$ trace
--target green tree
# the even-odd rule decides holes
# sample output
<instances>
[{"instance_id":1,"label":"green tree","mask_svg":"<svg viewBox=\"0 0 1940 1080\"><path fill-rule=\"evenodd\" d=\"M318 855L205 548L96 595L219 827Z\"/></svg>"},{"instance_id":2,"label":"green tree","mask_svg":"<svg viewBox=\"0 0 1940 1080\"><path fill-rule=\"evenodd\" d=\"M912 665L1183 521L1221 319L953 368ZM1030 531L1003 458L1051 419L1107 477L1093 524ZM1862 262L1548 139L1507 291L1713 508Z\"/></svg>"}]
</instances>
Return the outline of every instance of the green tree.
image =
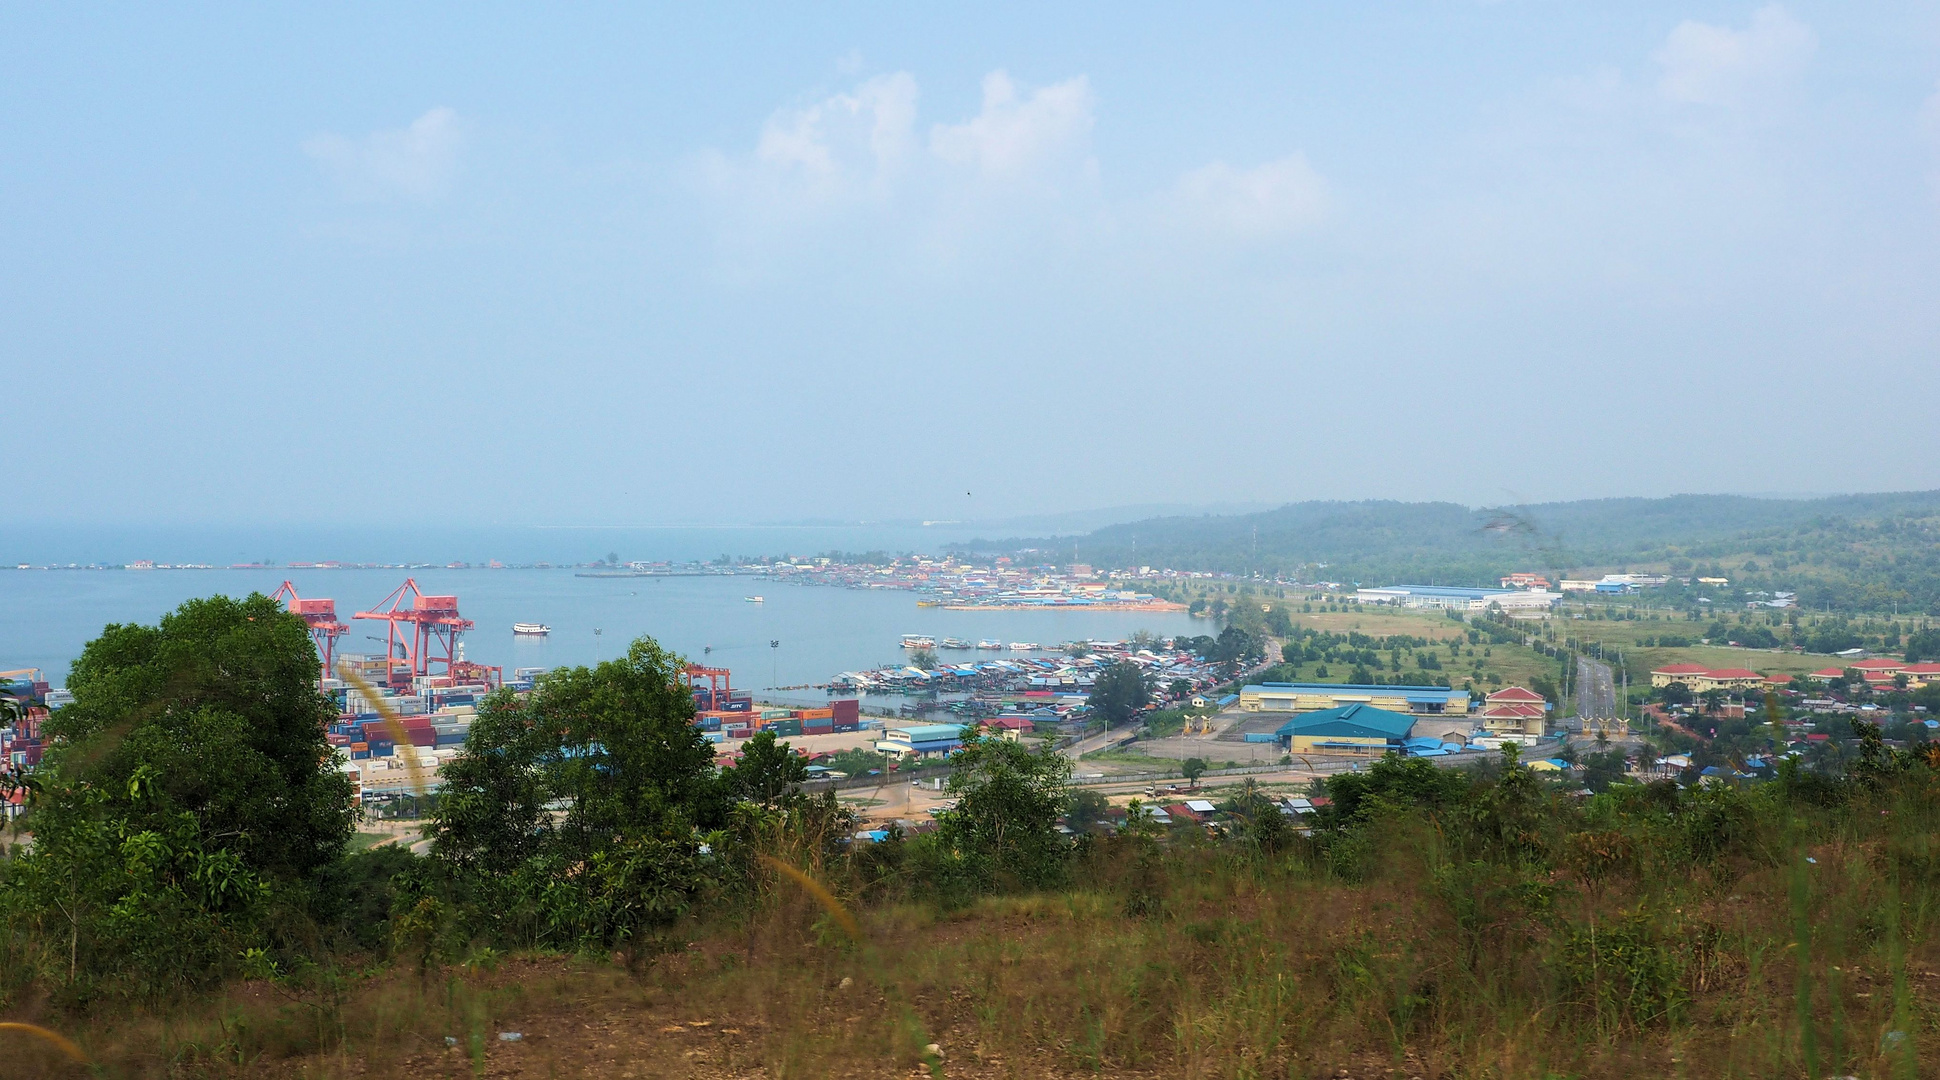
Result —
<instances>
[{"instance_id":1,"label":"green tree","mask_svg":"<svg viewBox=\"0 0 1940 1080\"><path fill-rule=\"evenodd\" d=\"M1150 702L1150 694L1142 668L1128 661L1122 661L1112 665L1097 677L1089 695L1089 701L1094 712L1109 726L1123 725Z\"/></svg>"},{"instance_id":2,"label":"green tree","mask_svg":"<svg viewBox=\"0 0 1940 1080\"><path fill-rule=\"evenodd\" d=\"M507 689L492 694L480 705L461 752L443 766L432 850L433 856L463 870L490 875L507 875L538 853L543 806L549 796L540 760L555 748L528 702Z\"/></svg>"},{"instance_id":3,"label":"green tree","mask_svg":"<svg viewBox=\"0 0 1940 1080\"><path fill-rule=\"evenodd\" d=\"M939 817L935 839L940 850L954 865L958 881L987 888L996 885L1038 887L1054 883L1062 874L1068 846L1056 826L1070 806L1070 760L1044 746L1034 750L1004 739L970 738L951 757L953 769L947 786L957 804Z\"/></svg>"},{"instance_id":4,"label":"green tree","mask_svg":"<svg viewBox=\"0 0 1940 1080\"><path fill-rule=\"evenodd\" d=\"M738 763L724 771L723 777L730 794L736 798L771 808L776 808L801 798L799 785L807 779L807 763L786 743L778 742L773 731L763 731L750 738L743 746Z\"/></svg>"},{"instance_id":5,"label":"green tree","mask_svg":"<svg viewBox=\"0 0 1940 1080\"><path fill-rule=\"evenodd\" d=\"M1101 793L1088 789L1079 789L1073 794L1071 809L1067 817L1067 823L1074 831L1095 833L1103 829L1110 806L1109 800Z\"/></svg>"},{"instance_id":6,"label":"green tree","mask_svg":"<svg viewBox=\"0 0 1940 1080\"><path fill-rule=\"evenodd\" d=\"M1197 789L1199 778L1207 771L1208 763L1203 759L1196 757L1191 757L1184 760L1181 765L1182 772L1192 788Z\"/></svg>"},{"instance_id":7,"label":"green tree","mask_svg":"<svg viewBox=\"0 0 1940 1080\"><path fill-rule=\"evenodd\" d=\"M1226 626L1217 637L1215 646L1209 659L1230 667L1257 662L1264 658L1264 643L1260 636L1237 626Z\"/></svg>"},{"instance_id":8,"label":"green tree","mask_svg":"<svg viewBox=\"0 0 1940 1080\"><path fill-rule=\"evenodd\" d=\"M910 664L922 671L933 671L938 665L938 657L934 650L926 647L919 647L910 653Z\"/></svg>"},{"instance_id":9,"label":"green tree","mask_svg":"<svg viewBox=\"0 0 1940 1080\"><path fill-rule=\"evenodd\" d=\"M435 824L434 853L457 875L479 927L524 944L621 946L631 953L654 947L659 934L686 914L709 878L700 858L701 834L727 823L729 790L714 768L712 747L693 723L692 698L679 680L680 661L644 636L621 659L548 673L524 703L495 703L451 766ZM495 843L506 847L503 856L488 850Z\"/></svg>"},{"instance_id":10,"label":"green tree","mask_svg":"<svg viewBox=\"0 0 1940 1080\"><path fill-rule=\"evenodd\" d=\"M222 976L246 950L272 945L268 932L272 912L303 913L318 873L342 855L352 829L351 789L322 734L335 711L317 689L318 659L304 624L271 600L254 594L243 601L219 597L189 601L154 626L112 625L86 646L68 676L75 700L48 720L49 751L36 775L37 797L26 824L35 834L33 849L14 866L5 899L61 947L51 966L69 986L102 982L136 993L157 994Z\"/></svg>"}]
</instances>

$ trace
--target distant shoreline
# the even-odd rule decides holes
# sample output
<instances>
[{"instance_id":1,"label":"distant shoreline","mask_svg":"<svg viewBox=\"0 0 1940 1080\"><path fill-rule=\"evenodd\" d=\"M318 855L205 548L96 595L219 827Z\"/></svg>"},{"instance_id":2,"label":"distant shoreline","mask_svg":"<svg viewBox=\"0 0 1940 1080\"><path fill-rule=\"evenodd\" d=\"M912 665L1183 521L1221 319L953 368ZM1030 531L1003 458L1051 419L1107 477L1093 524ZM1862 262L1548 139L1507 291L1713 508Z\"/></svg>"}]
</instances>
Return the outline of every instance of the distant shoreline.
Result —
<instances>
[{"instance_id":1,"label":"distant shoreline","mask_svg":"<svg viewBox=\"0 0 1940 1080\"><path fill-rule=\"evenodd\" d=\"M1077 611L1100 612L1171 612L1188 611L1187 605L1166 601L1147 603L1030 604L947 604L933 605L943 610L962 611L1049 611L1068 612Z\"/></svg>"}]
</instances>

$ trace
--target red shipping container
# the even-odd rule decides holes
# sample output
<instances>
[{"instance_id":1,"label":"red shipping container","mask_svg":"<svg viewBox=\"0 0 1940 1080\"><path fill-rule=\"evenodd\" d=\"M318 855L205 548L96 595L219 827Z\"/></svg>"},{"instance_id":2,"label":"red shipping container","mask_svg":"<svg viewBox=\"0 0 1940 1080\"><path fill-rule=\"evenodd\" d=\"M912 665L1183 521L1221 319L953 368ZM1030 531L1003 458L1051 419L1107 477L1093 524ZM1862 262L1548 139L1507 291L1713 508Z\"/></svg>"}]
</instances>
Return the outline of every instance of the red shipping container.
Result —
<instances>
[{"instance_id":1,"label":"red shipping container","mask_svg":"<svg viewBox=\"0 0 1940 1080\"><path fill-rule=\"evenodd\" d=\"M833 733L834 727L832 722L824 723L805 723L803 729L803 735L825 735Z\"/></svg>"},{"instance_id":2,"label":"red shipping container","mask_svg":"<svg viewBox=\"0 0 1940 1080\"><path fill-rule=\"evenodd\" d=\"M831 701L829 708L832 718L839 723L856 723L859 719L859 699L842 699Z\"/></svg>"}]
</instances>

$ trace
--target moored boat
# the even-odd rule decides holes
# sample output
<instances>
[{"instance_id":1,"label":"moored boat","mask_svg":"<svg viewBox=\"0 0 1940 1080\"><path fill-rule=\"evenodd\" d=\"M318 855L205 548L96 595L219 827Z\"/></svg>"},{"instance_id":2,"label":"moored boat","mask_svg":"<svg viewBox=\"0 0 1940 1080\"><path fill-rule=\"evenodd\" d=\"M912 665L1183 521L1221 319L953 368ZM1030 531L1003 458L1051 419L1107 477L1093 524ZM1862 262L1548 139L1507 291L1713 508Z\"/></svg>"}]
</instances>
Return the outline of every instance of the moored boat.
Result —
<instances>
[{"instance_id":1,"label":"moored boat","mask_svg":"<svg viewBox=\"0 0 1940 1080\"><path fill-rule=\"evenodd\" d=\"M548 625L537 623L519 622L513 624L512 631L516 636L537 636L541 637L549 635L551 629Z\"/></svg>"}]
</instances>

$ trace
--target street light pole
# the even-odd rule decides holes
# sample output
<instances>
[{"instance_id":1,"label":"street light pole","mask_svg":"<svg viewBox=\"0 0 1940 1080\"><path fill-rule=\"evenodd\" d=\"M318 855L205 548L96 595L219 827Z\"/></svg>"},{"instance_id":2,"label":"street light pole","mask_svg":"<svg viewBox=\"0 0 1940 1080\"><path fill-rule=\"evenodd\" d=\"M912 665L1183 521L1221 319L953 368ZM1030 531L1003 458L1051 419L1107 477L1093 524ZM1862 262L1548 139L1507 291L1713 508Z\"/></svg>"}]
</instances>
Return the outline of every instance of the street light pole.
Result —
<instances>
[{"instance_id":1,"label":"street light pole","mask_svg":"<svg viewBox=\"0 0 1940 1080\"><path fill-rule=\"evenodd\" d=\"M770 643L771 649L771 690L775 689L778 682L778 649L780 643L778 639L771 639Z\"/></svg>"}]
</instances>

